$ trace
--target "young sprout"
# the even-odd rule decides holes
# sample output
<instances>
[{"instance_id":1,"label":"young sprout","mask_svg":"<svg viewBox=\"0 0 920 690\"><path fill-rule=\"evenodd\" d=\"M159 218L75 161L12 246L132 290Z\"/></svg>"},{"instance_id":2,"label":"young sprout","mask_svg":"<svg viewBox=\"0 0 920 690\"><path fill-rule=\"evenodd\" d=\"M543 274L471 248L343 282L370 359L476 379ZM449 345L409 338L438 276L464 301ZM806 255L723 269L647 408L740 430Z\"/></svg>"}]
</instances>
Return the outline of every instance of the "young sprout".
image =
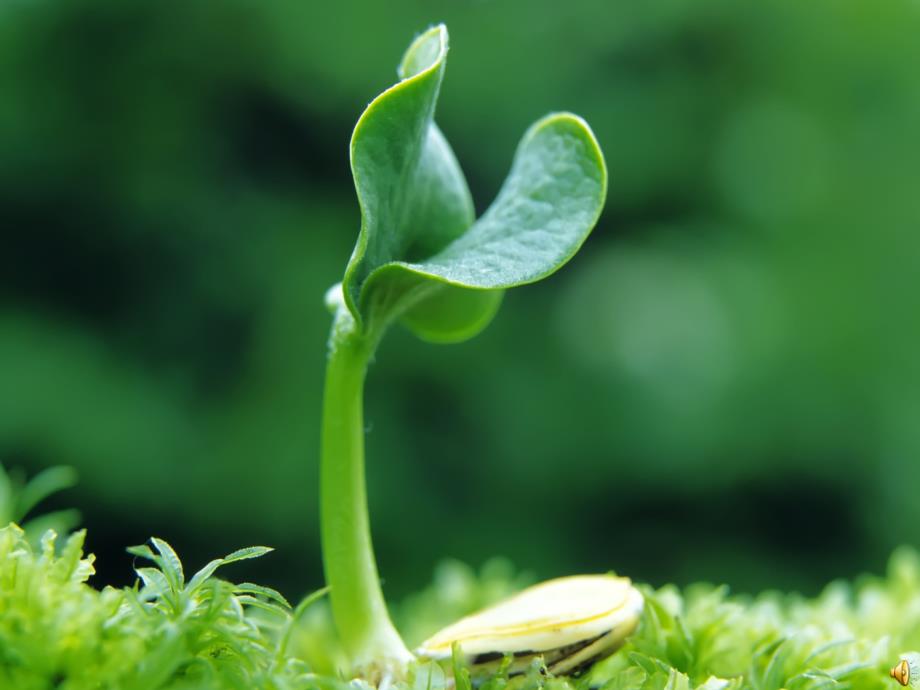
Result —
<instances>
[{"instance_id":1,"label":"young sprout","mask_svg":"<svg viewBox=\"0 0 920 690\"><path fill-rule=\"evenodd\" d=\"M566 113L549 114L531 126L519 144L508 176L492 206L476 221L468 187L451 148L432 119L445 68L448 45L447 28L437 25L419 36L408 48L398 69L400 81L373 100L357 122L351 141L351 165L361 212L361 231L341 284L328 291L326 302L335 316L330 337L324 397L321 463L321 524L324 564L335 624L356 671L372 679L399 672L412 657L389 618L380 586L371 544L364 475L363 388L367 367L385 330L396 321L427 341L447 343L464 341L480 332L494 317L505 289L544 279L566 263L582 245L599 217L606 196L607 174L601 151L588 125L577 116Z\"/></svg>"}]
</instances>

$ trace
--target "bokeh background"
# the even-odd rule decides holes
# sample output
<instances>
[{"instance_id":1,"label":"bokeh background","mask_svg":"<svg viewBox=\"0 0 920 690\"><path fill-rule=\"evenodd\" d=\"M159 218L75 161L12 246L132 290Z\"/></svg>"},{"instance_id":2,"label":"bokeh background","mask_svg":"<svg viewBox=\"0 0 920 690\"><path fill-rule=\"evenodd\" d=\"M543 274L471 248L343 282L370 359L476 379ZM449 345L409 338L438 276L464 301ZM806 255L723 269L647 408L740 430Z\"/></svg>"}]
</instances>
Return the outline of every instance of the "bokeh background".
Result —
<instances>
[{"instance_id":1,"label":"bokeh background","mask_svg":"<svg viewBox=\"0 0 920 690\"><path fill-rule=\"evenodd\" d=\"M321 297L342 274L360 223L346 156L351 129L366 103L395 80L395 66L412 37L435 21L448 23L452 47L437 117L465 169L480 213L498 191L519 137L531 121L551 110L572 109L590 121L607 155L611 183L605 215L580 254L555 277L508 294L498 318L484 334L462 346L431 346L397 330L388 335L370 375L367 390L368 472L374 535L386 593L397 600L424 586L444 556L477 565L497 554L537 577L613 569L654 584L709 579L745 592L775 587L813 593L832 578L880 570L895 544L920 544L920 381L917 279L920 269L920 4L914 1L557 0L338 1L269 0L6 0L0 14L0 463L32 473L59 463L77 468L81 483L47 505L80 507L99 566L98 584L130 582L132 564L123 547L157 534L175 545L191 567L248 543L273 544L279 551L251 567L251 576L295 597L322 584L317 518L318 423L328 317Z\"/></svg>"}]
</instances>

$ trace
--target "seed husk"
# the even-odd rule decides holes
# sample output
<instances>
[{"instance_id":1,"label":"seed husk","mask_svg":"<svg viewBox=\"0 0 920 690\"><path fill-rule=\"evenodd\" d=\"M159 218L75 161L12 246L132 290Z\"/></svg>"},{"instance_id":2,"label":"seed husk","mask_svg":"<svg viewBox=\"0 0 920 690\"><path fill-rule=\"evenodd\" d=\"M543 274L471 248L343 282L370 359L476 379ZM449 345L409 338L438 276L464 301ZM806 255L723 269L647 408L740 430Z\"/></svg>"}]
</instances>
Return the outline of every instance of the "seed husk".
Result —
<instances>
[{"instance_id":1,"label":"seed husk","mask_svg":"<svg viewBox=\"0 0 920 690\"><path fill-rule=\"evenodd\" d=\"M510 655L509 674L523 673L537 657L541 657L548 671L556 675L575 674L617 650L637 626L643 605L642 595L627 578L605 575L582 575L551 580L531 587L493 606L466 617L445 628L424 642L416 651L420 656L432 659L448 658L455 643L467 659L474 674L494 673Z\"/></svg>"}]
</instances>

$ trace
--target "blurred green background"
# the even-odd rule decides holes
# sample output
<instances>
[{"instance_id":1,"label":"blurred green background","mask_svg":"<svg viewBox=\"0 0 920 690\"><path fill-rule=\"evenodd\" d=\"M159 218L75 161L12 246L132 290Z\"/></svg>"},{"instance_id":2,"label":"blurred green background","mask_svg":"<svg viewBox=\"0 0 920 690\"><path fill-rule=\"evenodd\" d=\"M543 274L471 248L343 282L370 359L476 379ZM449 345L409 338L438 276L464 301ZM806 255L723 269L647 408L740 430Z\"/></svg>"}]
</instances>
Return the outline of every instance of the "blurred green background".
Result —
<instances>
[{"instance_id":1,"label":"blurred green background","mask_svg":"<svg viewBox=\"0 0 920 690\"><path fill-rule=\"evenodd\" d=\"M30 472L61 463L78 468L81 484L49 506L79 506L101 565L97 583L129 582L131 561L123 549L156 533L176 546L189 567L251 542L275 545L279 551L253 567L252 576L294 597L321 584L316 501L318 425L328 317L322 293L340 278L357 234L359 218L347 161L350 130L366 103L395 80L395 66L412 37L435 21L448 23L452 48L437 117L468 176L479 212L492 200L528 123L550 110L571 109L590 121L607 155L611 183L605 214L581 253L553 279L509 293L498 318L484 334L463 346L428 346L399 331L386 338L367 383L368 471L374 536L386 593L397 599L425 585L442 556L477 564L498 553L539 577L611 569L657 584L707 578L743 591L777 587L813 592L831 578L880 569L896 543L920 544L920 377L917 277L920 272L920 4L914 1L568 0L464 0L319 3L300 0L4 0L0 16L0 463Z\"/></svg>"}]
</instances>

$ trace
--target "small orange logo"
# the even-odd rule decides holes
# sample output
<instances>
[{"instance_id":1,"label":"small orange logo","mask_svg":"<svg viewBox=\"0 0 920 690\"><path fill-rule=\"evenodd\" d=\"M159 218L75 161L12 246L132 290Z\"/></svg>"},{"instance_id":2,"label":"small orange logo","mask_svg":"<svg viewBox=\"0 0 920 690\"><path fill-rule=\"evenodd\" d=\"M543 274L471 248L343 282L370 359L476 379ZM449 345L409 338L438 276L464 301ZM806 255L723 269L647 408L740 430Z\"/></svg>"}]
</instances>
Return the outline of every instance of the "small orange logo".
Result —
<instances>
[{"instance_id":1,"label":"small orange logo","mask_svg":"<svg viewBox=\"0 0 920 690\"><path fill-rule=\"evenodd\" d=\"M890 670L890 676L896 680L901 686L907 686L910 682L910 668L906 659L902 659L899 663Z\"/></svg>"}]
</instances>

